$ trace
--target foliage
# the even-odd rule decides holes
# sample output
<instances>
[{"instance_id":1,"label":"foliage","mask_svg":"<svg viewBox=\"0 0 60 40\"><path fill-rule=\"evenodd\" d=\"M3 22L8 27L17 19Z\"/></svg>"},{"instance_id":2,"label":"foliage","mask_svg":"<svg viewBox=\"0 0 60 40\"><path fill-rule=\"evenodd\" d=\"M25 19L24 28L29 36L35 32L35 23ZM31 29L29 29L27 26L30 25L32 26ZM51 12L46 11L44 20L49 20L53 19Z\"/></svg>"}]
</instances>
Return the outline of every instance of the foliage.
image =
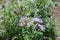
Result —
<instances>
[{"instance_id":1,"label":"foliage","mask_svg":"<svg viewBox=\"0 0 60 40\"><path fill-rule=\"evenodd\" d=\"M0 19L0 27L2 34L1 32L2 37L1 35L2 39L3 40L49 40L50 39L55 40L56 35L55 32L55 25L56 27L55 22L53 18L51 18L52 12L53 11L51 11L54 6L55 6L52 0L6 0L4 4L2 5L5 6L0 9L0 16L1 14Z\"/></svg>"}]
</instances>

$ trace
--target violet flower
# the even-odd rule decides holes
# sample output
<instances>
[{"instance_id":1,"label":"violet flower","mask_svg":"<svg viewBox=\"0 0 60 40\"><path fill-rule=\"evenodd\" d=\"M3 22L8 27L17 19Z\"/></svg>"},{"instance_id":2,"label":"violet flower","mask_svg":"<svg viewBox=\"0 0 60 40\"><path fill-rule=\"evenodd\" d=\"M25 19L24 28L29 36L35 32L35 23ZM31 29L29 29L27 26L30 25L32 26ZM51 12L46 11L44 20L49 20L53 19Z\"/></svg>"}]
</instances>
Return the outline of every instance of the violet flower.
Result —
<instances>
[{"instance_id":1,"label":"violet flower","mask_svg":"<svg viewBox=\"0 0 60 40\"><path fill-rule=\"evenodd\" d=\"M24 26L25 24L25 22L19 22L19 26Z\"/></svg>"},{"instance_id":2,"label":"violet flower","mask_svg":"<svg viewBox=\"0 0 60 40\"><path fill-rule=\"evenodd\" d=\"M42 25L38 24L39 29L41 30L45 30L45 25Z\"/></svg>"},{"instance_id":3,"label":"violet flower","mask_svg":"<svg viewBox=\"0 0 60 40\"><path fill-rule=\"evenodd\" d=\"M43 23L43 20L40 18L36 17L32 19L34 21L39 23Z\"/></svg>"},{"instance_id":4,"label":"violet flower","mask_svg":"<svg viewBox=\"0 0 60 40\"><path fill-rule=\"evenodd\" d=\"M19 26L25 26L29 28L29 27L33 25L36 25L40 28L38 29L44 30L45 29L45 25L42 25L38 23L43 23L43 20L40 18L36 17L32 18L25 16L24 16L20 18L19 22ZM35 24L33 23L38 22Z\"/></svg>"},{"instance_id":5,"label":"violet flower","mask_svg":"<svg viewBox=\"0 0 60 40\"><path fill-rule=\"evenodd\" d=\"M24 20L26 19L22 17L21 17L19 21L19 26L24 26L25 24Z\"/></svg>"},{"instance_id":6,"label":"violet flower","mask_svg":"<svg viewBox=\"0 0 60 40\"><path fill-rule=\"evenodd\" d=\"M25 23L30 19L26 17L21 17L19 21L19 26L23 26L27 24Z\"/></svg>"}]
</instances>

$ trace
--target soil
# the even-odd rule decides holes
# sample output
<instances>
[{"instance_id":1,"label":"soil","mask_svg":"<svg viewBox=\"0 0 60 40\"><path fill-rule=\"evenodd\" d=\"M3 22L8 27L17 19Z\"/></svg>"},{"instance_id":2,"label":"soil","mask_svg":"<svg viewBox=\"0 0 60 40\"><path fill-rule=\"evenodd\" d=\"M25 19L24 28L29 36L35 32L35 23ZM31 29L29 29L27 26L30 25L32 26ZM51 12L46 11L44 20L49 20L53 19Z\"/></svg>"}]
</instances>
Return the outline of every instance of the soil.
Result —
<instances>
[{"instance_id":1,"label":"soil","mask_svg":"<svg viewBox=\"0 0 60 40\"><path fill-rule=\"evenodd\" d=\"M58 32L57 33L58 35L57 40L60 40L60 0L55 0L58 4L58 6L53 9L54 14L53 15L53 16L56 20L57 28L56 28Z\"/></svg>"}]
</instances>

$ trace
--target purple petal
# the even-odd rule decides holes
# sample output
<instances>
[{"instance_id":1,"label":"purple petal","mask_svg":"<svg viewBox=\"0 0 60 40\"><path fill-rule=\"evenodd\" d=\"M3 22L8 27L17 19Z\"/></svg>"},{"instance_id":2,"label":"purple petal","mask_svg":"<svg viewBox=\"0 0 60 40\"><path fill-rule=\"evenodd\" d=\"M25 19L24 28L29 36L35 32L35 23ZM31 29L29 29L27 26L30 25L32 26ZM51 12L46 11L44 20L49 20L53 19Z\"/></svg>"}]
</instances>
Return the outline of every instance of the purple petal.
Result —
<instances>
[{"instance_id":1,"label":"purple petal","mask_svg":"<svg viewBox=\"0 0 60 40\"><path fill-rule=\"evenodd\" d=\"M40 18L33 18L33 20L39 23L43 23L43 20Z\"/></svg>"},{"instance_id":2,"label":"purple petal","mask_svg":"<svg viewBox=\"0 0 60 40\"><path fill-rule=\"evenodd\" d=\"M23 25L28 24L26 23L29 19L29 18L24 16L20 18L19 23L20 26L25 26Z\"/></svg>"},{"instance_id":3,"label":"purple petal","mask_svg":"<svg viewBox=\"0 0 60 40\"><path fill-rule=\"evenodd\" d=\"M44 30L45 30L45 25L42 25L38 24L39 29Z\"/></svg>"},{"instance_id":4,"label":"purple petal","mask_svg":"<svg viewBox=\"0 0 60 40\"><path fill-rule=\"evenodd\" d=\"M19 26L24 26L25 24L25 22L19 22Z\"/></svg>"}]
</instances>

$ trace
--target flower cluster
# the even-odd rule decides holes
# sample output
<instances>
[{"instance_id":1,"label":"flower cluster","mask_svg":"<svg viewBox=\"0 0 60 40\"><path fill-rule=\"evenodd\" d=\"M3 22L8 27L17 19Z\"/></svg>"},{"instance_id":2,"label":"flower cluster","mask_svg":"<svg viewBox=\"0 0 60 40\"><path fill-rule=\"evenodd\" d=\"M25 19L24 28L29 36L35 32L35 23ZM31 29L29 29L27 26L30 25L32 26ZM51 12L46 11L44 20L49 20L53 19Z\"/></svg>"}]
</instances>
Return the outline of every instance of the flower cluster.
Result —
<instances>
[{"instance_id":1,"label":"flower cluster","mask_svg":"<svg viewBox=\"0 0 60 40\"><path fill-rule=\"evenodd\" d=\"M20 18L19 22L19 26L22 26L20 27L25 26L30 27L34 25L36 25L36 27L37 27L41 30L45 30L45 25L43 25L43 20L41 18L37 17L32 17L34 18L30 17L24 16Z\"/></svg>"}]
</instances>

